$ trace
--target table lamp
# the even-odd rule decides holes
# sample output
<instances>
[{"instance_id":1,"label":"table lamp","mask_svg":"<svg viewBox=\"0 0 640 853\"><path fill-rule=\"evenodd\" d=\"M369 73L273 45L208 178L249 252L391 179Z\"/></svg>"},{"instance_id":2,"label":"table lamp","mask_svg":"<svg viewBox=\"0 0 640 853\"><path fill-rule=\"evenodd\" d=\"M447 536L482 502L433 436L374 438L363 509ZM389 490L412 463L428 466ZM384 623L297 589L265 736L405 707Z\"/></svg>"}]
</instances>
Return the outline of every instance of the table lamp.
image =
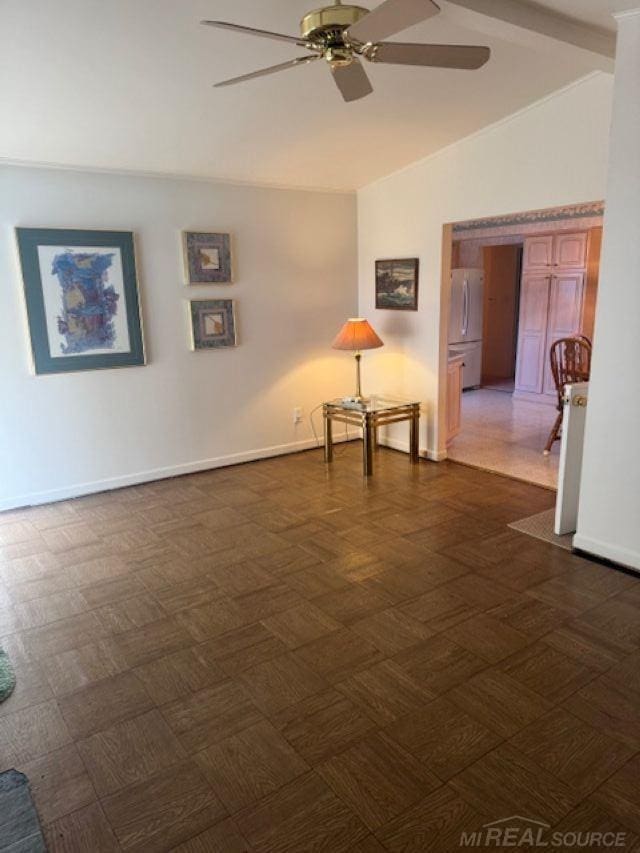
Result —
<instances>
[{"instance_id":1,"label":"table lamp","mask_svg":"<svg viewBox=\"0 0 640 853\"><path fill-rule=\"evenodd\" d=\"M361 403L366 402L362 395L361 386L361 367L362 351L381 347L385 345L366 319L355 318L347 320L331 346L336 349L356 352L355 356L357 368L357 383L355 397L348 398L348 402Z\"/></svg>"}]
</instances>

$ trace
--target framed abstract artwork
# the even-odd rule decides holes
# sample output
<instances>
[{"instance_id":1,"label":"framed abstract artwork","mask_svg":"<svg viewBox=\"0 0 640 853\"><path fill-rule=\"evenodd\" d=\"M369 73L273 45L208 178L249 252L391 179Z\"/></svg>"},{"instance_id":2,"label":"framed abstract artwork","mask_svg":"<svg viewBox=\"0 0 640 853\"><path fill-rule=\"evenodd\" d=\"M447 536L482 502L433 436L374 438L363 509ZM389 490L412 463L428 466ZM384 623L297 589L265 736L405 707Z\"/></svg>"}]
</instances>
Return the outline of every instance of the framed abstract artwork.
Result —
<instances>
[{"instance_id":1,"label":"framed abstract artwork","mask_svg":"<svg viewBox=\"0 0 640 853\"><path fill-rule=\"evenodd\" d=\"M193 350L208 350L231 347L235 347L237 343L235 308L234 300L228 299L219 299L217 300L190 300L189 307Z\"/></svg>"},{"instance_id":2,"label":"framed abstract artwork","mask_svg":"<svg viewBox=\"0 0 640 853\"><path fill-rule=\"evenodd\" d=\"M419 259L402 259L400 260L384 260L376 261L376 309L385 309L417 311L418 307Z\"/></svg>"},{"instance_id":3,"label":"framed abstract artwork","mask_svg":"<svg viewBox=\"0 0 640 853\"><path fill-rule=\"evenodd\" d=\"M16 233L22 274L35 374L48 374L145 365L145 358L139 300L133 232L65 229L17 228Z\"/></svg>"},{"instance_id":4,"label":"framed abstract artwork","mask_svg":"<svg viewBox=\"0 0 640 853\"><path fill-rule=\"evenodd\" d=\"M233 280L231 235L227 233L219 233L188 231L183 231L183 249L186 283L190 285L213 284L230 284Z\"/></svg>"}]
</instances>

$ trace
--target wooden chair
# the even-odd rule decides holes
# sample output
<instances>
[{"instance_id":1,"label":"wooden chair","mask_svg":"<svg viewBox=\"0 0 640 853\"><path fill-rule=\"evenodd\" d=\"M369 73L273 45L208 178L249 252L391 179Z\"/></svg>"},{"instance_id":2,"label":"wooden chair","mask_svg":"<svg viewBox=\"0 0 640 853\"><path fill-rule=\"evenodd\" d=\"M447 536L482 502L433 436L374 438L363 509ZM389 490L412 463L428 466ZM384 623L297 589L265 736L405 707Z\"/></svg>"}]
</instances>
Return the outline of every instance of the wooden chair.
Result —
<instances>
[{"instance_id":1,"label":"wooden chair","mask_svg":"<svg viewBox=\"0 0 640 853\"><path fill-rule=\"evenodd\" d=\"M558 396L558 414L544 451L544 455L549 455L554 442L560 438L564 412L564 404L563 400L565 385L570 384L589 381L590 376L592 349L591 341L585 335L557 340L552 346L550 352L551 368Z\"/></svg>"}]
</instances>

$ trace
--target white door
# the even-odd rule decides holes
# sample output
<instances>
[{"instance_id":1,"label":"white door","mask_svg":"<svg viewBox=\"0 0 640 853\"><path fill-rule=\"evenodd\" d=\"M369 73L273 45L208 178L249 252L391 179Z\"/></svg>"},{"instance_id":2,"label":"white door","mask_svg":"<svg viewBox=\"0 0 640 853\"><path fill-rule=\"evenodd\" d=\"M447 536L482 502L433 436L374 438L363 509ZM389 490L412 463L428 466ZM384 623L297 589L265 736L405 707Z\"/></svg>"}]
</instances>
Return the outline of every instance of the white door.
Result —
<instances>
[{"instance_id":1,"label":"white door","mask_svg":"<svg viewBox=\"0 0 640 853\"><path fill-rule=\"evenodd\" d=\"M577 522L581 479L586 411L588 396L588 383L577 383L565 387L564 417L562 431L558 488L555 521L555 534L563 535L575 532L577 528Z\"/></svg>"}]
</instances>

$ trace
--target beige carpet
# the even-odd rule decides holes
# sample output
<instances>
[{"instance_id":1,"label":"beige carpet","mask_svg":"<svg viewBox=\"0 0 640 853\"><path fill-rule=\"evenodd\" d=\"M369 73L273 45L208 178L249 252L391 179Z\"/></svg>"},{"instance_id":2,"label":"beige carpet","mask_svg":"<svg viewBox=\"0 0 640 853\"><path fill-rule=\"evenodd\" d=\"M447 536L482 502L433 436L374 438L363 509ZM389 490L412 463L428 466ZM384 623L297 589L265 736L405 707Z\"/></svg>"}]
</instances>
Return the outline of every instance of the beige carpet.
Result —
<instances>
[{"instance_id":1,"label":"beige carpet","mask_svg":"<svg viewBox=\"0 0 640 853\"><path fill-rule=\"evenodd\" d=\"M527 518L514 522L509 525L510 528L548 542L569 551L572 551L573 534L568 534L563 536L559 536L554 533L554 527L555 509L550 509Z\"/></svg>"}]
</instances>

